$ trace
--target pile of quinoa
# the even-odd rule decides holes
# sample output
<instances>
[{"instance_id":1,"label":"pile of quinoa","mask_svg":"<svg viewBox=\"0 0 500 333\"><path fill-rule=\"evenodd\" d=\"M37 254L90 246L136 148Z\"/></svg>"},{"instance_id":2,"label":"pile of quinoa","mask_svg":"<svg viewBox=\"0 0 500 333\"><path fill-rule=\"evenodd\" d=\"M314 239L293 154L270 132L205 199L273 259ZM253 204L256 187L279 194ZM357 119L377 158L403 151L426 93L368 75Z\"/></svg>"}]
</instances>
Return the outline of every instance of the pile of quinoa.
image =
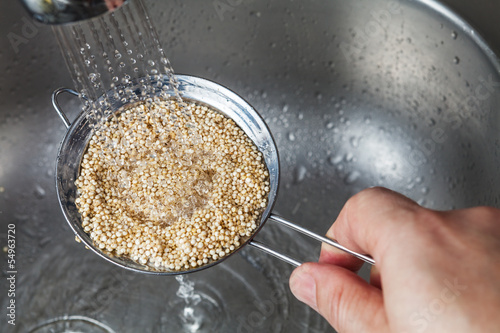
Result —
<instances>
[{"instance_id":1,"label":"pile of quinoa","mask_svg":"<svg viewBox=\"0 0 500 333\"><path fill-rule=\"evenodd\" d=\"M119 257L125 257L144 265L163 270L181 271L198 267L226 256L239 247L246 237L251 236L258 226L263 211L267 205L267 196L269 192L269 175L262 154L244 132L230 119L209 107L192 103L182 107L174 100L156 101L152 103L143 103L121 110L96 130L81 161L79 177L75 182L78 194L76 204L82 219L82 227L100 250Z\"/></svg>"}]
</instances>

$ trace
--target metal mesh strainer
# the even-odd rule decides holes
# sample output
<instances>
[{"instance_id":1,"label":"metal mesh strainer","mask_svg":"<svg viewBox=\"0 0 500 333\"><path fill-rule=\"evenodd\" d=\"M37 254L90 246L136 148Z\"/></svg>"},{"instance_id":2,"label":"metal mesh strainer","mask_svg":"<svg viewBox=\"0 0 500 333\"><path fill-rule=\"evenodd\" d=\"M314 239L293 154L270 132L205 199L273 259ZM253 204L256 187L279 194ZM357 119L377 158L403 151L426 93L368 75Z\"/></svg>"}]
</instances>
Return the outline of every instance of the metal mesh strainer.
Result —
<instances>
[{"instance_id":1,"label":"metal mesh strainer","mask_svg":"<svg viewBox=\"0 0 500 333\"><path fill-rule=\"evenodd\" d=\"M176 75L179 85L178 89L183 99L208 105L230 118L245 132L263 154L269 173L270 191L268 197L268 204L261 217L259 225L252 236L242 241L240 246L231 255L247 244L251 245L293 265L300 266L300 262L288 256L275 251L263 244L252 239L264 225L267 220L272 220L351 254L356 257L374 265L374 260L370 257L348 250L333 240L320 236L290 222L272 213L278 190L280 169L277 148L271 133L263 120L251 106L239 96L225 87L208 80L196 77L184 75ZM117 265L134 271L162 275L169 275L189 273L210 267L226 259L228 256L193 269L178 271L160 270L154 267L140 264L125 257L118 257L104 252L94 245L88 234L83 230L79 213L75 204L77 193L75 182L79 174L79 169L82 158L93 132L90 122L85 111L80 114L74 122L70 123L58 104L57 97L64 92L78 95L74 90L61 88L53 92L52 99L54 107L64 122L68 130L61 144L58 154L56 168L56 186L59 203L65 217L70 226L80 240L90 249L105 259ZM111 103L111 110L118 110L125 104L119 100L114 99L110 93L108 98Z\"/></svg>"}]
</instances>

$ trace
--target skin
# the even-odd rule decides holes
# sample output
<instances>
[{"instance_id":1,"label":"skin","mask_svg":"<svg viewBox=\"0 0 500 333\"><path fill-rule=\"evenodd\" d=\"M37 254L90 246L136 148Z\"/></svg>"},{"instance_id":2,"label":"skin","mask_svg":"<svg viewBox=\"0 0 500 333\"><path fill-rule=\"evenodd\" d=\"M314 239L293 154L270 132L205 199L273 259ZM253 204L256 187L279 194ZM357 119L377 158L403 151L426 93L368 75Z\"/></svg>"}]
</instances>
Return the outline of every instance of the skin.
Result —
<instances>
[{"instance_id":1,"label":"skin","mask_svg":"<svg viewBox=\"0 0 500 333\"><path fill-rule=\"evenodd\" d=\"M124 0L105 0L105 3L107 7L109 10L113 10L121 6L124 2Z\"/></svg>"},{"instance_id":2,"label":"skin","mask_svg":"<svg viewBox=\"0 0 500 333\"><path fill-rule=\"evenodd\" d=\"M426 209L402 195L383 188L372 188L363 191L351 198L343 208L336 221L326 235L356 252L370 254L376 262L371 271L371 281L368 283L356 275L363 262L328 245L323 244L318 263L306 263L297 268L290 277L290 288L296 297L320 313L338 332L395 332L399 333L428 332L498 332L500 323L500 210L489 207L480 207L445 212Z\"/></svg>"}]
</instances>

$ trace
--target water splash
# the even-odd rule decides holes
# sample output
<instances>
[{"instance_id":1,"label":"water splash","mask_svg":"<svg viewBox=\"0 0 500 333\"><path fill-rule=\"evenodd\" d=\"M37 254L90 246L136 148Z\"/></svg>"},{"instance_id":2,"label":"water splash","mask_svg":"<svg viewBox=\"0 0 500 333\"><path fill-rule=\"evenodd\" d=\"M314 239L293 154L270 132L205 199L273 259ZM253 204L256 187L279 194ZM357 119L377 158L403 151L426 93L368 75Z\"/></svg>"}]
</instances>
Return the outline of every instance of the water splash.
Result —
<instances>
[{"instance_id":1,"label":"water splash","mask_svg":"<svg viewBox=\"0 0 500 333\"><path fill-rule=\"evenodd\" d=\"M179 287L176 294L179 298L174 302L175 304L174 308L176 313L175 320L177 321L171 326L180 328L182 332L193 333L210 332L217 331L217 326L221 325L216 319L221 316L222 309L218 301L204 293L195 291L195 283L182 275L177 275L176 279L179 284ZM184 303L179 304L179 300Z\"/></svg>"},{"instance_id":2,"label":"water splash","mask_svg":"<svg viewBox=\"0 0 500 333\"><path fill-rule=\"evenodd\" d=\"M177 89L178 85L173 70L157 37L157 33L141 0L125 3L117 10L110 14L68 25L53 26L53 30L56 36L73 80L75 88L79 92L85 108L91 109L89 117L97 122L109 116L108 110L115 99L125 103L133 103L139 100L146 100L154 94L164 98L172 96L184 105ZM188 112L184 111L185 115L189 116ZM138 85L132 89L133 84Z\"/></svg>"},{"instance_id":3,"label":"water splash","mask_svg":"<svg viewBox=\"0 0 500 333\"><path fill-rule=\"evenodd\" d=\"M197 315L193 307L197 306L201 301L201 295L194 293L194 282L190 281L181 275L177 275L176 279L179 283L179 288L175 294L183 300L184 300L186 305L181 312L182 316L179 317L183 325L182 325L186 330L186 332L197 332L202 325L203 318Z\"/></svg>"}]
</instances>

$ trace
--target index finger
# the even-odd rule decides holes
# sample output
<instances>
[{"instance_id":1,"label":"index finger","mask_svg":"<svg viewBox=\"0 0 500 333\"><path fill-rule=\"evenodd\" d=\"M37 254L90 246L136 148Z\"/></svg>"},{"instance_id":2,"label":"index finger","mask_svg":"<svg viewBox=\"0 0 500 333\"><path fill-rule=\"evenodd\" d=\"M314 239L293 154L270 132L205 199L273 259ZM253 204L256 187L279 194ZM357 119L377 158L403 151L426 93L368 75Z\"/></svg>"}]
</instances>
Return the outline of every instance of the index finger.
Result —
<instances>
[{"instance_id":1,"label":"index finger","mask_svg":"<svg viewBox=\"0 0 500 333\"><path fill-rule=\"evenodd\" d=\"M356 252L371 255L374 259L381 258L386 249L400 232L404 232L404 221L413 220L416 212L422 208L416 203L403 195L387 189L378 187L364 190L349 199L341 211L337 219L327 233L327 237L335 239L342 245ZM329 262L336 261L344 263L340 266L349 266L356 267L359 260L346 253L342 253L328 245L322 245L320 260Z\"/></svg>"}]
</instances>

